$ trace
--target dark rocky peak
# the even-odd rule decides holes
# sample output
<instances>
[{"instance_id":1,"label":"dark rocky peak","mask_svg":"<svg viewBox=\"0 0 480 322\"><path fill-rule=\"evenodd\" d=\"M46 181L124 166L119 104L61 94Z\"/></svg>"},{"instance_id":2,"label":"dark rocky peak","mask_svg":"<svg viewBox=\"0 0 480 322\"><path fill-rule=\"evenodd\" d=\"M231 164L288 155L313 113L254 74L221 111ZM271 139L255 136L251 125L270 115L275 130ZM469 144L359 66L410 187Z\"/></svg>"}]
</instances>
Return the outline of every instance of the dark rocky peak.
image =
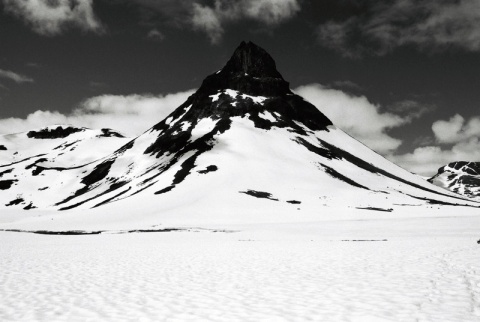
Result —
<instances>
[{"instance_id":1,"label":"dark rocky peak","mask_svg":"<svg viewBox=\"0 0 480 322\"><path fill-rule=\"evenodd\" d=\"M125 136L121 134L120 133L108 128L102 128L101 131L102 133L97 137L112 137L125 138Z\"/></svg>"},{"instance_id":2,"label":"dark rocky peak","mask_svg":"<svg viewBox=\"0 0 480 322\"><path fill-rule=\"evenodd\" d=\"M456 161L458 162L453 162L449 164L448 163L448 168L453 169L467 173L473 175L479 175L480 173L480 162ZM443 171L445 170L443 166L440 170L443 169Z\"/></svg>"},{"instance_id":3,"label":"dark rocky peak","mask_svg":"<svg viewBox=\"0 0 480 322\"><path fill-rule=\"evenodd\" d=\"M199 95L210 95L225 89L230 89L238 91L244 94L255 96L282 96L291 93L288 82L286 82L276 68L275 61L265 50L251 42L246 43L242 42L224 67L219 71L209 76L203 81L202 85L197 93Z\"/></svg>"},{"instance_id":4,"label":"dark rocky peak","mask_svg":"<svg viewBox=\"0 0 480 322\"><path fill-rule=\"evenodd\" d=\"M207 77L203 82L200 88L164 120L155 125L153 129L161 133L157 141L144 152L148 154L155 153L159 156L166 152L173 153L183 149L190 144L191 136L191 131L201 119L208 118L217 120L217 124L211 135L195 141L208 145L215 132L222 133L229 130L233 117L249 118L258 129L269 130L274 127L279 128L287 128L291 131L300 134L306 134L306 130L298 122L313 131L328 129L332 122L314 106L299 96L291 92L288 84L276 69L274 60L266 51L252 43L242 42L223 69Z\"/></svg>"},{"instance_id":5,"label":"dark rocky peak","mask_svg":"<svg viewBox=\"0 0 480 322\"><path fill-rule=\"evenodd\" d=\"M64 138L74 133L85 131L85 128L79 128L71 126L64 126L60 125L58 126L46 127L37 131L30 131L27 133L27 137L37 139L53 139Z\"/></svg>"},{"instance_id":6,"label":"dark rocky peak","mask_svg":"<svg viewBox=\"0 0 480 322\"><path fill-rule=\"evenodd\" d=\"M230 59L222 70L223 73L236 75L237 74L247 74L253 77L265 78L266 77L283 79L280 73L277 71L275 62L273 59L265 50L251 42L245 43L243 41L235 51Z\"/></svg>"}]
</instances>

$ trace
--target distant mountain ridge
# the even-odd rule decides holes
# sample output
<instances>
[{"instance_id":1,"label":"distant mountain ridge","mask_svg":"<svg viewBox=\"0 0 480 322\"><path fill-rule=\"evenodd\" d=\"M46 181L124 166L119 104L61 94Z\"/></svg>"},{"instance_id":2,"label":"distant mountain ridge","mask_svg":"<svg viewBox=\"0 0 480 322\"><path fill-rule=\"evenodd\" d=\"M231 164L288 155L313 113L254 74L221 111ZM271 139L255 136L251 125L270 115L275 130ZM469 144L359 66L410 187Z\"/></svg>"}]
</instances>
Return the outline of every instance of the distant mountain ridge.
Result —
<instances>
[{"instance_id":1,"label":"distant mountain ridge","mask_svg":"<svg viewBox=\"0 0 480 322\"><path fill-rule=\"evenodd\" d=\"M480 162L456 161L458 162L453 162L438 169L437 174L427 180L436 185L467 197L480 199Z\"/></svg>"},{"instance_id":2,"label":"distant mountain ridge","mask_svg":"<svg viewBox=\"0 0 480 322\"><path fill-rule=\"evenodd\" d=\"M460 205L478 207L477 203L431 184L388 161L333 125L331 121L313 105L291 91L288 84L277 70L274 60L265 50L250 42L242 42L224 67L204 80L200 88L166 118L141 135L132 139L124 138L112 131L99 136L86 130L51 129L47 131L36 131L34 136L17 138L17 146L32 147L28 158L25 154L13 162L0 164L0 207L67 210L76 208L117 207L119 212L125 211L127 203L147 205L159 213L172 210L194 214L199 212L220 213L230 216L269 212L273 213L299 211L315 214L332 205L363 209L384 209L390 213L398 207L430 205ZM45 141L54 142L54 155L37 143ZM1 140L13 157L15 148L8 145L8 135ZM39 140L45 136L52 138Z\"/></svg>"}]
</instances>

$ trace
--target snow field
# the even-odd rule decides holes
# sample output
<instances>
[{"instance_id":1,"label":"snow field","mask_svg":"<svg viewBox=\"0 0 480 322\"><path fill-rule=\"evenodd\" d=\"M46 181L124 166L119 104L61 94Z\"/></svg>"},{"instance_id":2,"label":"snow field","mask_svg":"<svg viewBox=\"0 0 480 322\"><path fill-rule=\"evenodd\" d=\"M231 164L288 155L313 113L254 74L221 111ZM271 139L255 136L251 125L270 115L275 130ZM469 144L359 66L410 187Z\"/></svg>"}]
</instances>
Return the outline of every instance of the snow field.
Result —
<instances>
[{"instance_id":1,"label":"snow field","mask_svg":"<svg viewBox=\"0 0 480 322\"><path fill-rule=\"evenodd\" d=\"M478 218L472 217L356 221L237 226L239 232L227 233L206 231L190 232L111 234L84 236L51 236L4 232L0 232L0 286L0 321L92 321L105 320L128 321L138 320L187 321L480 321L480 246L476 244L479 229Z\"/></svg>"}]
</instances>

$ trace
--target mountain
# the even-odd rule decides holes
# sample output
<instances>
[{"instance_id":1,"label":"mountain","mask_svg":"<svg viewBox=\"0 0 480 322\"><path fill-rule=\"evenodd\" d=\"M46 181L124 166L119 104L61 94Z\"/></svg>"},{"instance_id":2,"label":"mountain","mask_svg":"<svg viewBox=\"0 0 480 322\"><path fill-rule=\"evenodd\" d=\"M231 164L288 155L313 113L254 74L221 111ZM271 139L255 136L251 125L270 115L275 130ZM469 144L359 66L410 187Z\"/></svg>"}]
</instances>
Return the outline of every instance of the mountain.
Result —
<instances>
[{"instance_id":1,"label":"mountain","mask_svg":"<svg viewBox=\"0 0 480 322\"><path fill-rule=\"evenodd\" d=\"M191 216L201 213L215 214L230 217L270 213L274 214L300 212L317 215L329 207L356 208L389 212L402 207L433 205L461 205L477 207L478 203L436 186L388 161L339 129L313 105L291 91L288 83L277 70L274 60L266 51L254 44L242 42L225 66L205 79L198 90L166 118L136 138L129 140L114 136L92 141L86 131L73 131L64 138L62 134L35 134L27 140L72 140L58 145L64 152L74 140L86 148L66 163L60 153L47 157L42 147L35 148L31 155L23 152L22 157L0 167L0 205L10 208L33 208L62 210L96 208L109 209L116 214L148 209L157 215L187 213ZM111 149L121 142L122 146L101 155L95 144L107 141Z\"/></svg>"},{"instance_id":2,"label":"mountain","mask_svg":"<svg viewBox=\"0 0 480 322\"><path fill-rule=\"evenodd\" d=\"M459 194L472 198L480 198L480 162L473 162L460 161L456 162L453 162L438 169L437 174L427 180L436 185L452 191Z\"/></svg>"},{"instance_id":3,"label":"mountain","mask_svg":"<svg viewBox=\"0 0 480 322\"><path fill-rule=\"evenodd\" d=\"M49 189L51 182L46 180L32 180L32 178L40 174L46 169L60 173L68 169L85 166L113 152L131 140L116 131L109 129L94 130L82 127L75 127L71 125L55 125L20 133L0 136L0 163L0 198L12 198L12 193L17 196L6 204L12 206L22 206L28 209L35 207L32 202L21 201L25 193L34 195L39 191Z\"/></svg>"}]
</instances>

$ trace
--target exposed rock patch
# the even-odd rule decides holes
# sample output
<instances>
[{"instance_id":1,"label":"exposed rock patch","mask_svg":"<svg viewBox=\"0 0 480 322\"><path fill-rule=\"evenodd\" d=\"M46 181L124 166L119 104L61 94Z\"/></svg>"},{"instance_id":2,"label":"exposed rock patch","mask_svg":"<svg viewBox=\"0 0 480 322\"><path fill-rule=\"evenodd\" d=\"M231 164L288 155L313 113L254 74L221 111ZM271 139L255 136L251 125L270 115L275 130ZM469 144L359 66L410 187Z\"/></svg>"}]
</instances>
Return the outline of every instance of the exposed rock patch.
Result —
<instances>
[{"instance_id":1,"label":"exposed rock patch","mask_svg":"<svg viewBox=\"0 0 480 322\"><path fill-rule=\"evenodd\" d=\"M19 180L13 179L11 180L0 180L0 190L5 190L10 189L13 184Z\"/></svg>"},{"instance_id":2,"label":"exposed rock patch","mask_svg":"<svg viewBox=\"0 0 480 322\"><path fill-rule=\"evenodd\" d=\"M262 198L271 200L276 201L279 199L273 198L272 194L267 192L257 191L249 189L250 190L244 191L240 191L240 193L242 193L258 198Z\"/></svg>"},{"instance_id":3,"label":"exposed rock patch","mask_svg":"<svg viewBox=\"0 0 480 322\"><path fill-rule=\"evenodd\" d=\"M64 138L74 133L80 132L84 131L84 129L72 127L65 127L59 126L56 128L52 128L54 129L47 128L37 131L30 131L26 134L29 138L42 139L53 139Z\"/></svg>"}]
</instances>

